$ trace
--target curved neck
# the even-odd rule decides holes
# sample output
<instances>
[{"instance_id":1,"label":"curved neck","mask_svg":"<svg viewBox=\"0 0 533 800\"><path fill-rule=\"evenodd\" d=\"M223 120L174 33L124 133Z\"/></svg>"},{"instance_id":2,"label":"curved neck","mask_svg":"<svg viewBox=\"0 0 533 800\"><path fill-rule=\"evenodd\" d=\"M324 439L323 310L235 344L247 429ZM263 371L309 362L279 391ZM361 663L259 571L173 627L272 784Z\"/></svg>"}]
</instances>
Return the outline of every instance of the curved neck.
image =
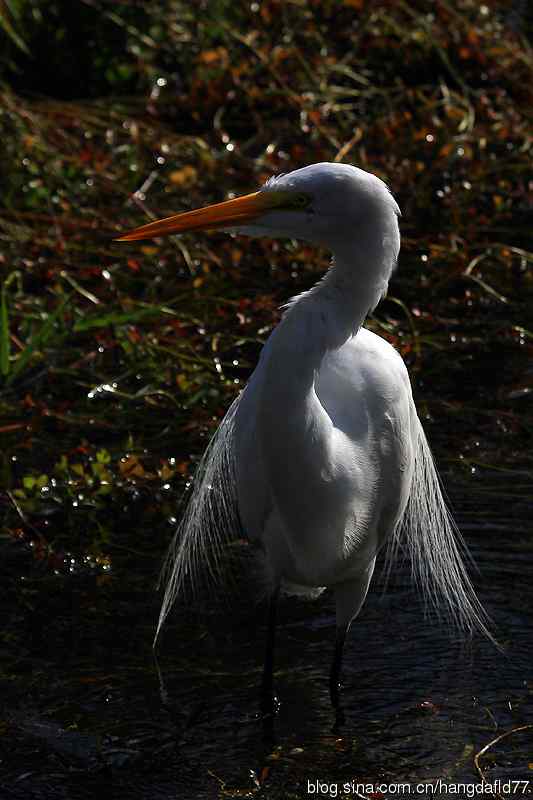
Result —
<instances>
[{"instance_id":1,"label":"curved neck","mask_svg":"<svg viewBox=\"0 0 533 800\"><path fill-rule=\"evenodd\" d=\"M336 254L328 271L322 279L311 289L293 298L286 306L285 314L274 336L286 340L283 345L296 354L300 352L302 356L314 352L317 368L326 352L340 347L359 330L368 314L386 293L390 274L395 262L394 256L384 265L383 253L375 253L373 259L362 262L358 253L352 252ZM381 262L381 270L375 267Z\"/></svg>"},{"instance_id":2,"label":"curved neck","mask_svg":"<svg viewBox=\"0 0 533 800\"><path fill-rule=\"evenodd\" d=\"M338 349L360 329L373 303L373 292L355 285L334 262L322 280L310 290L294 298L288 306L278 330L276 338L284 339L283 349L293 352L295 356L311 358L316 369L327 351Z\"/></svg>"},{"instance_id":3,"label":"curved neck","mask_svg":"<svg viewBox=\"0 0 533 800\"><path fill-rule=\"evenodd\" d=\"M338 349L350 338L357 334L369 311L375 306L386 289L388 277L392 268L392 261L386 272L378 267L384 263L359 263L358 253L342 254L337 253L327 274L310 290L294 298L287 304L284 316L270 338L262 354L264 365L261 399L262 413L273 422L273 416L283 408L283 419L277 418L277 431L289 424L291 436L296 434L305 416L302 412L309 402L313 402L315 380L326 352ZM368 248L363 251L368 255Z\"/></svg>"},{"instance_id":4,"label":"curved neck","mask_svg":"<svg viewBox=\"0 0 533 800\"><path fill-rule=\"evenodd\" d=\"M332 264L325 277L310 290L292 299L286 306L287 310L280 327L284 328L295 314L298 319L304 313L314 320L314 338L317 344L316 356L320 361L326 351L340 347L349 338L357 333L367 315L386 293L390 277L395 266L400 246L400 237L396 212L387 208L382 214L362 219L353 238L346 235L346 230L341 231L332 249L334 254Z\"/></svg>"}]
</instances>

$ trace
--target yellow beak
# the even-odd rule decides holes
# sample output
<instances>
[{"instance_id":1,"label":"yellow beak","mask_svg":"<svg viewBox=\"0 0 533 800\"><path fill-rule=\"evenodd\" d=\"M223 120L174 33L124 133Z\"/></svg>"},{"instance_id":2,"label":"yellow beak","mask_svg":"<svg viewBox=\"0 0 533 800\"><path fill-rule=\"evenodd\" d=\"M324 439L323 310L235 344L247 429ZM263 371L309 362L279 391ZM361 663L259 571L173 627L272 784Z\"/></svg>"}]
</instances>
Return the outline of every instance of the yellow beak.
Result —
<instances>
[{"instance_id":1,"label":"yellow beak","mask_svg":"<svg viewBox=\"0 0 533 800\"><path fill-rule=\"evenodd\" d=\"M280 206L282 199L280 195L287 195L283 192L257 192L219 203L152 222L134 229L116 238L116 241L133 241L153 238L173 234L179 234L191 231L229 227L235 227L252 223L264 212Z\"/></svg>"}]
</instances>

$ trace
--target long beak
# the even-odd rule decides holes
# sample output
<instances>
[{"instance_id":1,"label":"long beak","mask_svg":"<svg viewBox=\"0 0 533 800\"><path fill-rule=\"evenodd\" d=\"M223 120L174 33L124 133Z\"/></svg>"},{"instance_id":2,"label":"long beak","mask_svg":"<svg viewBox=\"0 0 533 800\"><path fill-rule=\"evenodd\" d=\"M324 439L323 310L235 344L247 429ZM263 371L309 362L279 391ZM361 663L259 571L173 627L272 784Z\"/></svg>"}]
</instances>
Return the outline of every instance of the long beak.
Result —
<instances>
[{"instance_id":1,"label":"long beak","mask_svg":"<svg viewBox=\"0 0 533 800\"><path fill-rule=\"evenodd\" d=\"M230 200L155 221L134 229L116 238L115 241L134 241L199 230L240 226L248 223L252 223L263 213L280 205L280 192L256 192Z\"/></svg>"}]
</instances>

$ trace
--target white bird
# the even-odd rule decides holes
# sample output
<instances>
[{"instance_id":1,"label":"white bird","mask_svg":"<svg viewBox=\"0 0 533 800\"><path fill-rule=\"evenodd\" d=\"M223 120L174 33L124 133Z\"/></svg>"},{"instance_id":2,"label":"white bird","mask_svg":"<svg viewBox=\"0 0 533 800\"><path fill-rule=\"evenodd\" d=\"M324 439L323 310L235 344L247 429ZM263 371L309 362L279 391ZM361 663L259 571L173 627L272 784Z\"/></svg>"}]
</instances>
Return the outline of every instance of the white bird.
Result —
<instances>
[{"instance_id":1,"label":"white bird","mask_svg":"<svg viewBox=\"0 0 533 800\"><path fill-rule=\"evenodd\" d=\"M272 713L274 705L272 681L275 611L279 590L312 596L329 586L336 600L336 647L329 681L333 707L339 706L339 681L343 647L347 631L364 603L380 549L387 543L389 558L401 546L411 553L413 570L428 602L466 634L477 628L492 638L460 554L458 534L444 502L429 447L415 409L407 369L399 354L384 340L362 326L367 316L384 296L400 250L399 208L384 182L372 174L347 164L317 163L271 179L258 192L145 225L119 238L128 241L209 228L221 228L244 234L300 239L327 249L334 255L329 271L312 289L292 299L262 350L259 362L242 394L232 404L202 459L193 492L170 553L169 576L158 627L158 634L174 600L189 580L194 583L202 570L216 580L222 577L222 554L241 524L248 538L262 550L270 598L269 630L263 680L263 712Z\"/></svg>"}]
</instances>

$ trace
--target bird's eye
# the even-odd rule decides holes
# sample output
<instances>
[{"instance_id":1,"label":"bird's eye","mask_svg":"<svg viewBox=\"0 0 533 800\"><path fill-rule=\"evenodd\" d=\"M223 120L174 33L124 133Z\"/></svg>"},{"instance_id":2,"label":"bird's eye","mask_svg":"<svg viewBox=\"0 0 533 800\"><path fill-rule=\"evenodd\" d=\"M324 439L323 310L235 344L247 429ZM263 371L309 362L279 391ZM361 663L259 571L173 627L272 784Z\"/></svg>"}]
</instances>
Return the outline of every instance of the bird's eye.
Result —
<instances>
[{"instance_id":1,"label":"bird's eye","mask_svg":"<svg viewBox=\"0 0 533 800\"><path fill-rule=\"evenodd\" d=\"M293 198L293 205L295 208L302 209L306 208L310 204L311 200L310 196L303 194L296 194Z\"/></svg>"}]
</instances>

